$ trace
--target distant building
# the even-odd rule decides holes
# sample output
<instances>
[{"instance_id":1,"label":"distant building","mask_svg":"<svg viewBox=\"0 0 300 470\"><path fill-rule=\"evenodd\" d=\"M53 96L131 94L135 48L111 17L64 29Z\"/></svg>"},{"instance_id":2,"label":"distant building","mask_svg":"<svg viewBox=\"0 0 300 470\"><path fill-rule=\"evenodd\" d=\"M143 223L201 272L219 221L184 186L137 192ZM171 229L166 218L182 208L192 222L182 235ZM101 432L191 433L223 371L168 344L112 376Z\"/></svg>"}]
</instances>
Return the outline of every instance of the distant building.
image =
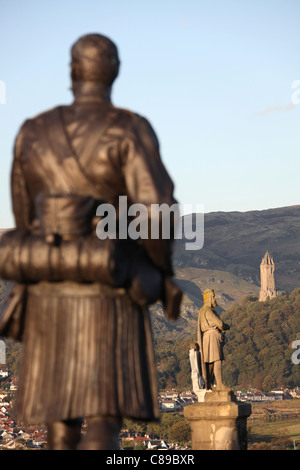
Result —
<instances>
[{"instance_id":1,"label":"distant building","mask_svg":"<svg viewBox=\"0 0 300 470\"><path fill-rule=\"evenodd\" d=\"M265 301L269 298L275 298L278 294L275 287L275 282L274 275L275 265L273 259L267 250L264 256L260 265L261 288L259 297L259 301Z\"/></svg>"},{"instance_id":2,"label":"distant building","mask_svg":"<svg viewBox=\"0 0 300 470\"><path fill-rule=\"evenodd\" d=\"M172 399L164 399L159 401L159 405L161 410L166 412L171 411L180 411L182 407L178 400Z\"/></svg>"}]
</instances>

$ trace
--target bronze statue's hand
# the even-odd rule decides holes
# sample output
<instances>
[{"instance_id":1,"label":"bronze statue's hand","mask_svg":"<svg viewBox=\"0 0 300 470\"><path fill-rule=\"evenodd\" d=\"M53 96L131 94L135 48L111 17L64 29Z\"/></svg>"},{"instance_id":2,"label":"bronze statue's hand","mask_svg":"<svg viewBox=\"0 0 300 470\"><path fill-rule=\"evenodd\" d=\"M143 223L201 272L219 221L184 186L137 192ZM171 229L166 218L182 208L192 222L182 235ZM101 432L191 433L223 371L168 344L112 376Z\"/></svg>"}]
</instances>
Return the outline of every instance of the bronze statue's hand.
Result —
<instances>
[{"instance_id":1,"label":"bronze statue's hand","mask_svg":"<svg viewBox=\"0 0 300 470\"><path fill-rule=\"evenodd\" d=\"M173 281L171 277L166 277L164 281L164 294L163 303L167 318L171 321L175 321L179 318L180 314L180 309L183 293Z\"/></svg>"}]
</instances>

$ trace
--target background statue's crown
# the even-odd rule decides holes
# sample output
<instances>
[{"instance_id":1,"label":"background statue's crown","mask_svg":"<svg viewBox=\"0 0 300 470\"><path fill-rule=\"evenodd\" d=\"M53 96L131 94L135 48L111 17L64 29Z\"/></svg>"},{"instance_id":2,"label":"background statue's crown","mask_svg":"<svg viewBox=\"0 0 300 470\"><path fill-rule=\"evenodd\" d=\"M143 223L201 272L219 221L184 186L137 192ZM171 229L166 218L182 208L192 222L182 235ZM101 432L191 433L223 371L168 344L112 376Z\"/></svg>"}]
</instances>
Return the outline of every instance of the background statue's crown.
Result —
<instances>
[{"instance_id":1,"label":"background statue's crown","mask_svg":"<svg viewBox=\"0 0 300 470\"><path fill-rule=\"evenodd\" d=\"M205 303L209 301L213 298L214 294L214 290L209 288L202 292L204 303Z\"/></svg>"}]
</instances>

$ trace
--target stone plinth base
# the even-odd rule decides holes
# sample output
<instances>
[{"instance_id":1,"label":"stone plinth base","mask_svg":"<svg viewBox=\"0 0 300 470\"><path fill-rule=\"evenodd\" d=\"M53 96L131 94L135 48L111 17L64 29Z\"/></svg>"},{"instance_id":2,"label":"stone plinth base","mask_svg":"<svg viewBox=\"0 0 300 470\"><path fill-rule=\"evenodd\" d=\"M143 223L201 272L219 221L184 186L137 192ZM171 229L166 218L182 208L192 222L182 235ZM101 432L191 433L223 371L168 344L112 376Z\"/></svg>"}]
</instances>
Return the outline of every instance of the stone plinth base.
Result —
<instances>
[{"instance_id":1,"label":"stone plinth base","mask_svg":"<svg viewBox=\"0 0 300 470\"><path fill-rule=\"evenodd\" d=\"M205 396L207 392L207 390L203 389L196 391L195 393L198 399L198 402L204 402Z\"/></svg>"},{"instance_id":2,"label":"stone plinth base","mask_svg":"<svg viewBox=\"0 0 300 470\"><path fill-rule=\"evenodd\" d=\"M192 404L184 408L184 415L189 422L192 434L192 450L247 450L247 419L251 413L251 404L241 403L236 400L231 390L211 391L210 390L205 392L204 401Z\"/></svg>"}]
</instances>

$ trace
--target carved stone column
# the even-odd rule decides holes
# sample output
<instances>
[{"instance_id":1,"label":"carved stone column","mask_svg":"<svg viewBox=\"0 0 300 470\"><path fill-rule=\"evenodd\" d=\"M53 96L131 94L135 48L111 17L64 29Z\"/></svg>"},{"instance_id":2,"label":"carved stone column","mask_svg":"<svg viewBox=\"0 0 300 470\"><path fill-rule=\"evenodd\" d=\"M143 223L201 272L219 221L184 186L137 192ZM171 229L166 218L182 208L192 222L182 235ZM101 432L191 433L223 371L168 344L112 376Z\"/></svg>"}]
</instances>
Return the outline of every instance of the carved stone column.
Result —
<instances>
[{"instance_id":1,"label":"carved stone column","mask_svg":"<svg viewBox=\"0 0 300 470\"><path fill-rule=\"evenodd\" d=\"M213 391L207 390L204 397L204 401L192 404L184 408L184 415L189 422L192 434L192 450L247 450L247 419L251 413L251 405L247 403L241 403L236 400L232 391L228 390Z\"/></svg>"}]
</instances>

